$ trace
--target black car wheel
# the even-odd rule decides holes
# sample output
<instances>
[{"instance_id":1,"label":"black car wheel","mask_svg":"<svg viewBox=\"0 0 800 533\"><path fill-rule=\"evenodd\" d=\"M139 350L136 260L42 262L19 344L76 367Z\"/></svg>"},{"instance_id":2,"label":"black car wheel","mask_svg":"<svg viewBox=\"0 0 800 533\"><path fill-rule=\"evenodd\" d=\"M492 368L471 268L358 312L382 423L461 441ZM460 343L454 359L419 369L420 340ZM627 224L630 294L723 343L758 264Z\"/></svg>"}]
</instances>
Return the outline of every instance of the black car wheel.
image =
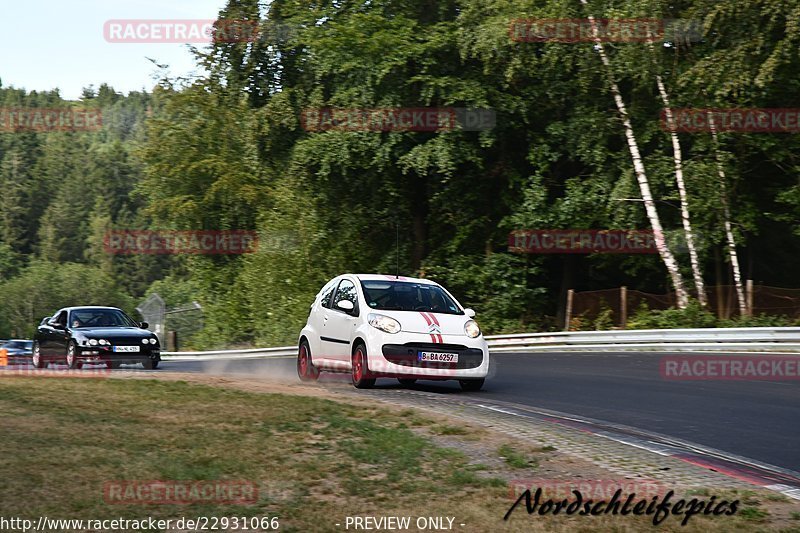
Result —
<instances>
[{"instance_id":1,"label":"black car wheel","mask_svg":"<svg viewBox=\"0 0 800 533\"><path fill-rule=\"evenodd\" d=\"M161 360L155 357L151 357L142 362L143 366L146 370L153 370L157 368L159 364L160 361Z\"/></svg>"},{"instance_id":2,"label":"black car wheel","mask_svg":"<svg viewBox=\"0 0 800 533\"><path fill-rule=\"evenodd\" d=\"M107 360L106 365L108 369L119 369L121 365L122 364L116 361L108 361Z\"/></svg>"},{"instance_id":3,"label":"black car wheel","mask_svg":"<svg viewBox=\"0 0 800 533\"><path fill-rule=\"evenodd\" d=\"M69 341L67 348L66 359L66 366L70 369L74 369L83 367L77 361L77 347L74 341Z\"/></svg>"},{"instance_id":4,"label":"black car wheel","mask_svg":"<svg viewBox=\"0 0 800 533\"><path fill-rule=\"evenodd\" d=\"M41 350L38 341L34 341L32 353L32 364L35 368L40 369L47 368L48 364L43 358L41 354Z\"/></svg>"},{"instance_id":5,"label":"black car wheel","mask_svg":"<svg viewBox=\"0 0 800 533\"><path fill-rule=\"evenodd\" d=\"M398 378L399 383L404 386L410 386L416 383L417 379L413 378Z\"/></svg>"},{"instance_id":6,"label":"black car wheel","mask_svg":"<svg viewBox=\"0 0 800 533\"><path fill-rule=\"evenodd\" d=\"M484 386L485 379L481 378L482 379L459 380L460 385L463 391L469 392L473 392L478 391Z\"/></svg>"}]
</instances>

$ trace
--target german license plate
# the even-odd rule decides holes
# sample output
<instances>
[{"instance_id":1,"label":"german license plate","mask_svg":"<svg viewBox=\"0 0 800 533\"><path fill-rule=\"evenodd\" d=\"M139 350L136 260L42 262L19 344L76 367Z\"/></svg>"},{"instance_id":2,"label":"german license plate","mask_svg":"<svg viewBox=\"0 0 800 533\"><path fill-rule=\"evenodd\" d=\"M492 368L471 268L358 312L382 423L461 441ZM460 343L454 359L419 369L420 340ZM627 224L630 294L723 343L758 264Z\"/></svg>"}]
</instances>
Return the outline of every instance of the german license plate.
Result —
<instances>
[{"instance_id":1,"label":"german license plate","mask_svg":"<svg viewBox=\"0 0 800 533\"><path fill-rule=\"evenodd\" d=\"M418 360L422 362L433 362L458 363L458 354L456 353L428 352L424 351L420 351L418 354Z\"/></svg>"},{"instance_id":2,"label":"german license plate","mask_svg":"<svg viewBox=\"0 0 800 533\"><path fill-rule=\"evenodd\" d=\"M113 349L114 352L138 352L140 351L140 347L138 346L114 346Z\"/></svg>"}]
</instances>

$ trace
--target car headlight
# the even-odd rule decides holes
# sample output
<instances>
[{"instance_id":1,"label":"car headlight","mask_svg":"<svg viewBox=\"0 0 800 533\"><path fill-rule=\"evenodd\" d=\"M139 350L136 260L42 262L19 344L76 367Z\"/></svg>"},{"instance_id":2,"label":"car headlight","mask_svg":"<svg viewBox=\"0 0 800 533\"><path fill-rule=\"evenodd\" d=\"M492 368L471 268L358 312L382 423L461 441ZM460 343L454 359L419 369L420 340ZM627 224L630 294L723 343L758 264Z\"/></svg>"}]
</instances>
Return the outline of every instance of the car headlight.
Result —
<instances>
[{"instance_id":1,"label":"car headlight","mask_svg":"<svg viewBox=\"0 0 800 533\"><path fill-rule=\"evenodd\" d=\"M466 335L471 338L477 338L481 333L480 329L477 323L473 320L470 320L465 323L464 328Z\"/></svg>"},{"instance_id":2,"label":"car headlight","mask_svg":"<svg viewBox=\"0 0 800 533\"><path fill-rule=\"evenodd\" d=\"M151 338L149 342L151 343L149 344L155 344L157 343L157 339L155 338Z\"/></svg>"},{"instance_id":3,"label":"car headlight","mask_svg":"<svg viewBox=\"0 0 800 533\"><path fill-rule=\"evenodd\" d=\"M147 344L149 343L149 339L147 338L143 338L142 341L143 344Z\"/></svg>"},{"instance_id":4,"label":"car headlight","mask_svg":"<svg viewBox=\"0 0 800 533\"><path fill-rule=\"evenodd\" d=\"M98 345L98 341L95 339L89 339L88 344L92 346Z\"/></svg>"},{"instance_id":5,"label":"car headlight","mask_svg":"<svg viewBox=\"0 0 800 533\"><path fill-rule=\"evenodd\" d=\"M104 339L100 339L98 342L99 345L104 345L102 346L109 345L110 345L110 342L108 340Z\"/></svg>"},{"instance_id":6,"label":"car headlight","mask_svg":"<svg viewBox=\"0 0 800 533\"><path fill-rule=\"evenodd\" d=\"M385 332L393 334L398 333L401 329L400 323L396 320L390 317L383 315L374 313L370 313L367 318L370 325Z\"/></svg>"}]
</instances>

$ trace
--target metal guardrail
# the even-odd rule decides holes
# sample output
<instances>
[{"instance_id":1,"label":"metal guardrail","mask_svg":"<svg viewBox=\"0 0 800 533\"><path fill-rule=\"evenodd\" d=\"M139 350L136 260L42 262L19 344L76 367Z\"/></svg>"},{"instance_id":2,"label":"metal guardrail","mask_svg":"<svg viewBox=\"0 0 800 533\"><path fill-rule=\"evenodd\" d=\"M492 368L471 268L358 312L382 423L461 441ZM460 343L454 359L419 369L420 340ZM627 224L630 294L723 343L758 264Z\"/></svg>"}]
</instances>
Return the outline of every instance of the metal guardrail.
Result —
<instances>
[{"instance_id":1,"label":"metal guardrail","mask_svg":"<svg viewBox=\"0 0 800 533\"><path fill-rule=\"evenodd\" d=\"M621 351L625 350L654 351L763 351L800 352L800 327L760 327L758 328L720 328L587 331L519 334L487 336L487 341L492 352L517 351Z\"/></svg>"},{"instance_id":2,"label":"metal guardrail","mask_svg":"<svg viewBox=\"0 0 800 533\"><path fill-rule=\"evenodd\" d=\"M714 328L653 330L626 330L532 333L485 336L491 352L566 351L623 351L627 350L648 351L785 352L800 352L800 327L761 327L757 328ZM182 352L161 352L166 360L201 360L279 357L296 355L296 346L235 350Z\"/></svg>"}]
</instances>

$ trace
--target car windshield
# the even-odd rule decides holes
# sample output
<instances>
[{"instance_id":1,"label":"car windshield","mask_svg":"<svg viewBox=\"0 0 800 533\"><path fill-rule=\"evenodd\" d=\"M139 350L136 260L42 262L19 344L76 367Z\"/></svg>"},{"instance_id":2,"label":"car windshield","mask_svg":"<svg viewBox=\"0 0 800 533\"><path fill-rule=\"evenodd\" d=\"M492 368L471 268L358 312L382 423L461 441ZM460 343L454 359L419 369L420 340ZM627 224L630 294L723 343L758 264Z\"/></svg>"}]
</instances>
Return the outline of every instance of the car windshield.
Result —
<instances>
[{"instance_id":1,"label":"car windshield","mask_svg":"<svg viewBox=\"0 0 800 533\"><path fill-rule=\"evenodd\" d=\"M121 311L114 309L81 309L71 311L69 322L71 327L76 328L119 327L138 327L138 324Z\"/></svg>"},{"instance_id":2,"label":"car windshield","mask_svg":"<svg viewBox=\"0 0 800 533\"><path fill-rule=\"evenodd\" d=\"M462 311L451 297L438 285L399 281L363 280L361 283L368 306L372 309L379 310L419 311L461 315Z\"/></svg>"}]
</instances>

